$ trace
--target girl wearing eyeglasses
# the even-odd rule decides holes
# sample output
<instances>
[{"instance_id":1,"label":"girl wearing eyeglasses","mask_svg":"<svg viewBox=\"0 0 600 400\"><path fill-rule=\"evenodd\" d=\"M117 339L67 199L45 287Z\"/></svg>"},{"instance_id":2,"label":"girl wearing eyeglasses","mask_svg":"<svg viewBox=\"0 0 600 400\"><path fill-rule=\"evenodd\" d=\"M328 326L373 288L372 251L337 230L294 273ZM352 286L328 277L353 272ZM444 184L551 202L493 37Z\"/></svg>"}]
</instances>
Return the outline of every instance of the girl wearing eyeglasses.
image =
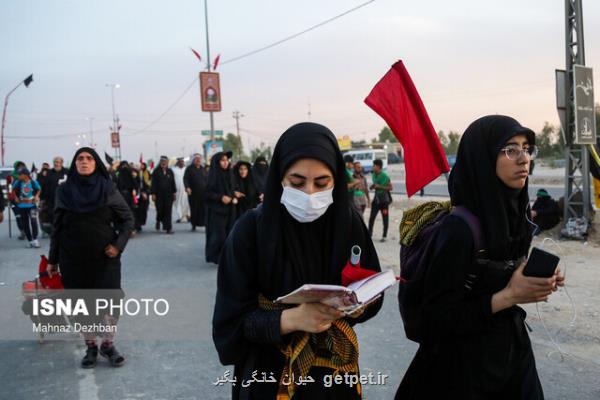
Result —
<instances>
[{"instance_id":1,"label":"girl wearing eyeglasses","mask_svg":"<svg viewBox=\"0 0 600 400\"><path fill-rule=\"evenodd\" d=\"M534 132L507 116L493 115L478 119L467 128L460 142L456 162L450 176L448 185L452 205L466 207L481 224L485 254L476 255L474 236L466 220L451 214L445 218L431 243L422 272L423 285L420 309L422 336L419 348L396 394L396 399L544 399L525 322L526 313L518 305L546 300L565 280L557 273L551 278L525 277L522 272L531 243L533 229L529 210L528 179L530 163L536 154Z\"/></svg>"}]
</instances>

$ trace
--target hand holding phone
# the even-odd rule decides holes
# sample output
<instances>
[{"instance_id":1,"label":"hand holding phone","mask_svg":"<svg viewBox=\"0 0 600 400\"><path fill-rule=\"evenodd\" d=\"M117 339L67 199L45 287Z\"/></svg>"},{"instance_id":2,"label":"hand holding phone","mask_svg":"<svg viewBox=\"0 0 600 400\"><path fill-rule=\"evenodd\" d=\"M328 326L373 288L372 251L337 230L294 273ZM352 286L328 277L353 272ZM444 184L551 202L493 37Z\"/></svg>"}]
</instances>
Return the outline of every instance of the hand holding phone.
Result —
<instances>
[{"instance_id":1,"label":"hand holding phone","mask_svg":"<svg viewBox=\"0 0 600 400\"><path fill-rule=\"evenodd\" d=\"M549 278L554 275L560 259L559 257L536 247L533 247L526 265L523 271L523 275L532 277Z\"/></svg>"}]
</instances>

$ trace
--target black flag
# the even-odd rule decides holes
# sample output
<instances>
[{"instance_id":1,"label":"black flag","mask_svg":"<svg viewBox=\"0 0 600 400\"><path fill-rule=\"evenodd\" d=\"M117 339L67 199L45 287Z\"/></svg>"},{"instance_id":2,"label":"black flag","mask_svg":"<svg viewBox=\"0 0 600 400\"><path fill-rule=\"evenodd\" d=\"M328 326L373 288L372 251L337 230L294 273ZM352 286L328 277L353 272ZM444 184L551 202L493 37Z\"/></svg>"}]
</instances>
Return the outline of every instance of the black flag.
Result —
<instances>
[{"instance_id":1,"label":"black flag","mask_svg":"<svg viewBox=\"0 0 600 400\"><path fill-rule=\"evenodd\" d=\"M26 78L23 82L27 88L33 80L33 74L32 74Z\"/></svg>"},{"instance_id":2,"label":"black flag","mask_svg":"<svg viewBox=\"0 0 600 400\"><path fill-rule=\"evenodd\" d=\"M111 165L113 164L114 159L111 157L105 152L105 159L108 164Z\"/></svg>"}]
</instances>

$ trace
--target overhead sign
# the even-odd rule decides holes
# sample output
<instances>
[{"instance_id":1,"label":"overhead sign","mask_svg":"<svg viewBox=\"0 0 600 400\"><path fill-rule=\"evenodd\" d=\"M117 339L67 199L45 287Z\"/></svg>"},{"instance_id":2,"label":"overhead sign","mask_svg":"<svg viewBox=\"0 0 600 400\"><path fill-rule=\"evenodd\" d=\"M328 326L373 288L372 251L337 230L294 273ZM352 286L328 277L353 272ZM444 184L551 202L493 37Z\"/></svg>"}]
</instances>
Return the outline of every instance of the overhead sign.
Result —
<instances>
[{"instance_id":1,"label":"overhead sign","mask_svg":"<svg viewBox=\"0 0 600 400\"><path fill-rule=\"evenodd\" d=\"M574 96L575 144L596 144L596 128L594 104L594 94L592 68L579 65L573 65L573 80Z\"/></svg>"},{"instance_id":2,"label":"overhead sign","mask_svg":"<svg viewBox=\"0 0 600 400\"><path fill-rule=\"evenodd\" d=\"M223 136L223 130L213 130L214 136ZM205 136L209 136L211 135L211 131L209 130L202 130L202 135Z\"/></svg>"},{"instance_id":3,"label":"overhead sign","mask_svg":"<svg viewBox=\"0 0 600 400\"><path fill-rule=\"evenodd\" d=\"M350 150L352 147L351 140L349 136L347 135L342 136L344 137L338 138L337 137L338 145L341 151Z\"/></svg>"},{"instance_id":4,"label":"overhead sign","mask_svg":"<svg viewBox=\"0 0 600 400\"><path fill-rule=\"evenodd\" d=\"M111 144L112 148L119 148L120 146L120 139L119 132L111 132Z\"/></svg>"},{"instance_id":5,"label":"overhead sign","mask_svg":"<svg viewBox=\"0 0 600 400\"><path fill-rule=\"evenodd\" d=\"M221 96L220 89L219 74L214 72L200 72L200 85L201 97L202 111L215 112L221 111Z\"/></svg>"}]
</instances>

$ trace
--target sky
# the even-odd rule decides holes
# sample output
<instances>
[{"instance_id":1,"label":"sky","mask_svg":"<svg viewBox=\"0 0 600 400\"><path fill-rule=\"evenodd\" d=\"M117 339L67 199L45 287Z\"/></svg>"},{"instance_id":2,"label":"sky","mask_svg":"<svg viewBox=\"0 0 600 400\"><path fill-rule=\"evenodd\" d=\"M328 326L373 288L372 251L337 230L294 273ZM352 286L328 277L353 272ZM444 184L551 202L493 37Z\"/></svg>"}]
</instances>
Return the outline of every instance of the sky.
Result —
<instances>
[{"instance_id":1,"label":"sky","mask_svg":"<svg viewBox=\"0 0 600 400\"><path fill-rule=\"evenodd\" d=\"M240 132L246 149L275 143L280 134L295 123L309 120L327 125L337 136L349 135L353 140L372 139L386 123L363 103L364 98L394 62L402 58L420 94L436 130L461 132L475 119L486 114L508 114L538 132L546 121L557 125L554 72L565 67L564 0L421 0L376 0L347 15L266 51L232 62L227 61L301 31L366 2L362 0L279 0L208 0L208 10L211 59L221 53L220 72L223 110L214 114L215 129L236 133L233 111L240 111ZM121 86L115 90L115 107L121 123L122 158L136 161L162 155L183 156L202 149L202 130L210 129L209 115L200 109L198 73L205 68L189 50L190 45L207 60L204 5L203 0L89 0L85 1L47 0L1 0L0 5L0 93L2 97L32 72L35 80L28 88L20 87L10 96L5 133L7 165L18 159L39 164L59 154L69 161L78 146L91 144L90 123L96 149L111 153L109 131L112 121L111 90L106 83L117 83ZM600 63L600 1L583 0L586 65L596 68ZM597 84L600 71L594 77Z\"/></svg>"}]
</instances>

